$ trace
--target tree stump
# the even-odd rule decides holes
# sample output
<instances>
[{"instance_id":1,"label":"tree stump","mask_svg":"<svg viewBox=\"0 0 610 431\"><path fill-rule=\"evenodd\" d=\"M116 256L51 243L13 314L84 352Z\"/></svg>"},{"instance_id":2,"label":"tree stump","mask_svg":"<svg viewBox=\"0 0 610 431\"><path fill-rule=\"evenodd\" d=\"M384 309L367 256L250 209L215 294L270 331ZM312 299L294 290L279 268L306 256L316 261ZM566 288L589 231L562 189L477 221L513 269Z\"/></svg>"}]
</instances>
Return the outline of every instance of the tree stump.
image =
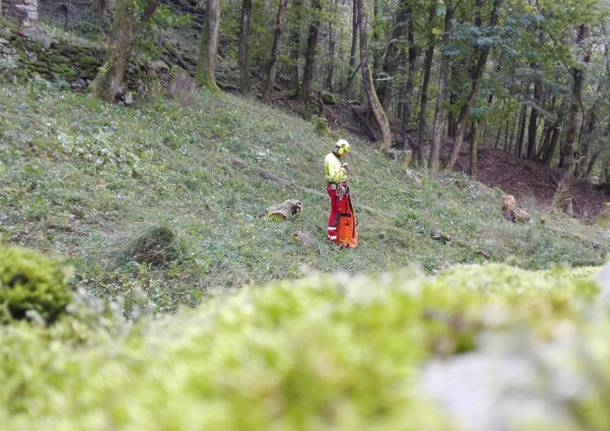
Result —
<instances>
[{"instance_id":1,"label":"tree stump","mask_svg":"<svg viewBox=\"0 0 610 431\"><path fill-rule=\"evenodd\" d=\"M502 195L502 214L505 219L513 223L526 223L530 221L530 216L528 212L522 209L519 209L517 206L516 200L513 195Z\"/></svg>"},{"instance_id":2,"label":"tree stump","mask_svg":"<svg viewBox=\"0 0 610 431\"><path fill-rule=\"evenodd\" d=\"M275 221L283 221L291 217L297 216L301 213L303 209L303 205L299 200L287 200L281 204L267 208L266 213L267 217Z\"/></svg>"}]
</instances>

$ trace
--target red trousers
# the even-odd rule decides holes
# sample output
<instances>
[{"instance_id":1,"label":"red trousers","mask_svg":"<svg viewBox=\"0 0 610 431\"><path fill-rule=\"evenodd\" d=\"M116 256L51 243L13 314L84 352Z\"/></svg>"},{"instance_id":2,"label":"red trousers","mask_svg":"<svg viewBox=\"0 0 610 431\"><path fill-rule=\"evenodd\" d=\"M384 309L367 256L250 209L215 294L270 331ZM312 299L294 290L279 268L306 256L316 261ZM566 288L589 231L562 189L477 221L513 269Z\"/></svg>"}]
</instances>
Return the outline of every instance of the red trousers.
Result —
<instances>
[{"instance_id":1,"label":"red trousers","mask_svg":"<svg viewBox=\"0 0 610 431\"><path fill-rule=\"evenodd\" d=\"M337 242L337 228L339 221L339 214L348 212L348 188L346 183L335 185L330 183L327 187L327 191L329 195L331 207L327 230L327 239L333 241Z\"/></svg>"}]
</instances>

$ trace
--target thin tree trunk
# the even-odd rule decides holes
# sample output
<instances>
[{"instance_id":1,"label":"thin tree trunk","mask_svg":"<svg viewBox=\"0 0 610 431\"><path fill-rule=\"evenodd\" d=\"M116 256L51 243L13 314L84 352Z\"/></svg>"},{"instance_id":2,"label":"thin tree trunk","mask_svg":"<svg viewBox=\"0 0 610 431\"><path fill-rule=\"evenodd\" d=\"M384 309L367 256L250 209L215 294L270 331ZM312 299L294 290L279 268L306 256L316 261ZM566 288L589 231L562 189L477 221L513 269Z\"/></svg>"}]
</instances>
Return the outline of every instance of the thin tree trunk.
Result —
<instances>
[{"instance_id":1,"label":"thin tree trunk","mask_svg":"<svg viewBox=\"0 0 610 431\"><path fill-rule=\"evenodd\" d=\"M107 0L99 0L98 4L99 8L100 16L104 18L108 16L109 8L109 1ZM1 1L0 4L0 16L2 15L1 6Z\"/></svg>"},{"instance_id":2,"label":"thin tree trunk","mask_svg":"<svg viewBox=\"0 0 610 431\"><path fill-rule=\"evenodd\" d=\"M295 97L299 95L300 89L299 69L301 48L300 43L301 31L302 9L303 5L302 0L295 0L292 7L294 10L294 24L291 28L289 37L290 43L290 48L289 52L290 60L290 66L291 86Z\"/></svg>"},{"instance_id":3,"label":"thin tree trunk","mask_svg":"<svg viewBox=\"0 0 610 431\"><path fill-rule=\"evenodd\" d=\"M277 71L277 63L278 63L281 38L284 28L284 19L286 8L287 0L280 0L277 14L271 53L267 69L266 81L265 82L263 94L263 100L266 102L270 102Z\"/></svg>"},{"instance_id":4,"label":"thin tree trunk","mask_svg":"<svg viewBox=\"0 0 610 431\"><path fill-rule=\"evenodd\" d=\"M358 45L359 28L358 21L358 11L357 6L358 0L352 0L352 39L351 43L349 65L349 69L352 70L355 64L356 52Z\"/></svg>"},{"instance_id":5,"label":"thin tree trunk","mask_svg":"<svg viewBox=\"0 0 610 431\"><path fill-rule=\"evenodd\" d=\"M599 152L595 152L591 158L588 162L587 167L584 173L583 178L587 179L589 178L598 159L600 154Z\"/></svg>"},{"instance_id":6,"label":"thin tree trunk","mask_svg":"<svg viewBox=\"0 0 610 431\"><path fill-rule=\"evenodd\" d=\"M548 146L544 153L542 161L548 166L550 166L552 162L557 147L558 147L561 135L561 128L559 120L554 126L552 130L551 135L550 141Z\"/></svg>"},{"instance_id":7,"label":"thin tree trunk","mask_svg":"<svg viewBox=\"0 0 610 431\"><path fill-rule=\"evenodd\" d=\"M111 30L111 38L108 47L108 57L105 67L101 68L91 87L93 95L108 102L113 102L120 88L126 73L133 48L145 24L155 12L159 4L158 0L153 1L147 4L141 16L137 17L134 3L130 0L117 0Z\"/></svg>"},{"instance_id":8,"label":"thin tree trunk","mask_svg":"<svg viewBox=\"0 0 610 431\"><path fill-rule=\"evenodd\" d=\"M513 153L514 149L514 145L513 145L515 137L515 133L520 120L520 113L519 115L515 115L515 118L512 125L511 132L509 140L509 153Z\"/></svg>"},{"instance_id":9,"label":"thin tree trunk","mask_svg":"<svg viewBox=\"0 0 610 431\"><path fill-rule=\"evenodd\" d=\"M381 62L380 63L379 46L379 40L380 40L378 27L379 19L379 0L373 0L373 16L372 35L373 45L372 60L372 73L374 77L377 77L379 73Z\"/></svg>"},{"instance_id":10,"label":"thin tree trunk","mask_svg":"<svg viewBox=\"0 0 610 431\"><path fill-rule=\"evenodd\" d=\"M329 23L328 48L329 54L328 69L325 86L331 93L333 90L334 67L335 59L335 42L334 29L332 19ZM335 12L336 10L336 0L335 1Z\"/></svg>"},{"instance_id":11,"label":"thin tree trunk","mask_svg":"<svg viewBox=\"0 0 610 431\"><path fill-rule=\"evenodd\" d=\"M508 152L509 141L508 139L509 135L510 121L511 117L509 115L509 119L506 122L505 132L503 150L506 152Z\"/></svg>"},{"instance_id":12,"label":"thin tree trunk","mask_svg":"<svg viewBox=\"0 0 610 431\"><path fill-rule=\"evenodd\" d=\"M434 21L436 17L437 5L436 0L433 0L430 5L429 15L427 22L427 28L429 32L428 39L428 46L425 53L424 62L424 67L423 80L420 95L420 101L418 123L417 159L421 165L428 159L427 154L425 154L424 142L426 130L426 113L428 101L428 89L431 73L433 56L435 47L434 40Z\"/></svg>"},{"instance_id":13,"label":"thin tree trunk","mask_svg":"<svg viewBox=\"0 0 610 431\"><path fill-rule=\"evenodd\" d=\"M313 17L309 29L305 59L305 63L301 95L301 100L305 105L308 103L312 88L314 73L315 62L320 24L320 18L321 4L320 0L312 0Z\"/></svg>"},{"instance_id":14,"label":"thin tree trunk","mask_svg":"<svg viewBox=\"0 0 610 431\"><path fill-rule=\"evenodd\" d=\"M527 106L523 103L519 117L519 128L515 151L515 157L520 158L523 156L523 145L525 133L527 116Z\"/></svg>"},{"instance_id":15,"label":"thin tree trunk","mask_svg":"<svg viewBox=\"0 0 610 431\"><path fill-rule=\"evenodd\" d=\"M534 100L537 106L532 106L530 115L528 131L527 160L533 160L535 154L537 138L538 122L538 106L542 105L543 91L543 84L540 79L536 79L534 85Z\"/></svg>"},{"instance_id":16,"label":"thin tree trunk","mask_svg":"<svg viewBox=\"0 0 610 431\"><path fill-rule=\"evenodd\" d=\"M252 6L252 0L242 0L242 5L240 21L239 50L240 85L242 94L247 95L250 93L249 64L248 51L248 44L249 30Z\"/></svg>"},{"instance_id":17,"label":"thin tree trunk","mask_svg":"<svg viewBox=\"0 0 610 431\"><path fill-rule=\"evenodd\" d=\"M385 109L389 107L392 91L392 82L398 68L399 57L402 51L400 46L401 38L405 35L410 13L408 2L404 0L398 4L396 13L394 26L391 37L384 55L382 68L386 79L382 80L378 88L378 95Z\"/></svg>"},{"instance_id":18,"label":"thin tree trunk","mask_svg":"<svg viewBox=\"0 0 610 431\"><path fill-rule=\"evenodd\" d=\"M442 57L439 70L438 85L438 91L432 128L433 137L430 157L429 162L429 167L432 172L437 172L440 167L440 154L442 145L443 127L445 112L445 96L449 67L449 55L444 51ZM442 44L444 50L448 47L451 38L453 14L453 7L451 1L449 0L446 3L446 9L444 23L444 30Z\"/></svg>"},{"instance_id":19,"label":"thin tree trunk","mask_svg":"<svg viewBox=\"0 0 610 431\"><path fill-rule=\"evenodd\" d=\"M476 65L471 74L471 87L466 100L462 107L458 118L456 134L449 159L447 169L452 170L459 155L463 143L465 130L469 111L473 104L477 95L480 83L487 61L490 49L489 47L477 48L478 58ZM498 20L498 15L499 9L504 0L494 0L488 29L492 29L496 27ZM476 0L477 6L479 13L482 5L482 0Z\"/></svg>"},{"instance_id":20,"label":"thin tree trunk","mask_svg":"<svg viewBox=\"0 0 610 431\"><path fill-rule=\"evenodd\" d=\"M220 15L220 4L219 0L207 0L207 14L204 27L201 34L198 63L197 67L196 78L198 84L212 90L219 91L215 78L215 74L217 62L219 39Z\"/></svg>"},{"instance_id":21,"label":"thin tree trunk","mask_svg":"<svg viewBox=\"0 0 610 431\"><path fill-rule=\"evenodd\" d=\"M470 175L472 179L476 179L477 175L477 166L478 144L478 121L473 121L471 125L470 148Z\"/></svg>"},{"instance_id":22,"label":"thin tree trunk","mask_svg":"<svg viewBox=\"0 0 610 431\"><path fill-rule=\"evenodd\" d=\"M407 78L404 86L402 86L399 96L399 103L397 116L401 121L403 127L407 128L410 120L412 111L411 106L411 102L415 79L417 57L418 53L414 35L415 31L413 12L411 6L409 6L409 20L407 30L408 50L407 59L408 63Z\"/></svg>"},{"instance_id":23,"label":"thin tree trunk","mask_svg":"<svg viewBox=\"0 0 610 431\"><path fill-rule=\"evenodd\" d=\"M359 33L360 45L360 60L363 84L363 89L368 99L369 105L378 128L380 135L380 148L385 151L391 147L392 137L388 121L385 113L376 93L370 68L368 62L368 35L366 6L363 0L357 0L358 8Z\"/></svg>"}]
</instances>

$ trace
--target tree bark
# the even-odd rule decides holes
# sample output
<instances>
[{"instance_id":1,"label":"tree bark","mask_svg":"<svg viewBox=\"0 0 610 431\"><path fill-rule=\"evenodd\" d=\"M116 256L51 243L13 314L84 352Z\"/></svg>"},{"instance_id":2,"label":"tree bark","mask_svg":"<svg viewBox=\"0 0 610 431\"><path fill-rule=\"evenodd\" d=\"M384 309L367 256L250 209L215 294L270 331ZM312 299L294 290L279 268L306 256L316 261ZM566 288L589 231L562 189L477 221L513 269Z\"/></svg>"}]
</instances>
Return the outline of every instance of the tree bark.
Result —
<instances>
[{"instance_id":1,"label":"tree bark","mask_svg":"<svg viewBox=\"0 0 610 431\"><path fill-rule=\"evenodd\" d=\"M242 5L240 21L239 50L240 87L243 95L248 95L250 92L249 65L248 50L248 42L252 5L252 0L242 0Z\"/></svg>"},{"instance_id":2,"label":"tree bark","mask_svg":"<svg viewBox=\"0 0 610 431\"><path fill-rule=\"evenodd\" d=\"M429 167L432 172L437 172L440 167L440 154L442 145L443 127L445 111L445 99L446 85L448 76L449 64L449 57L445 51L443 53L439 70L438 83L438 91L432 128L433 137L432 138L432 144L429 162ZM453 14L453 7L450 0L446 2L446 12L444 22L444 30L442 42L443 49L447 49L451 38Z\"/></svg>"},{"instance_id":3,"label":"tree bark","mask_svg":"<svg viewBox=\"0 0 610 431\"><path fill-rule=\"evenodd\" d=\"M266 102L270 102L277 72L277 65L279 57L279 52L282 34L284 30L284 22L287 0L280 0L276 19L276 23L270 57L267 69L266 79L263 92L263 100Z\"/></svg>"},{"instance_id":4,"label":"tree bark","mask_svg":"<svg viewBox=\"0 0 610 431\"><path fill-rule=\"evenodd\" d=\"M515 148L515 157L520 158L523 156L523 145L525 134L526 123L527 117L527 107L524 103L521 107L521 111L519 117L519 124L517 140Z\"/></svg>"},{"instance_id":5,"label":"tree bark","mask_svg":"<svg viewBox=\"0 0 610 431\"><path fill-rule=\"evenodd\" d=\"M456 133L453 144L447 167L450 170L452 170L459 155L464 139L466 124L468 117L469 111L473 104L477 95L480 83L488 58L490 47L477 48L478 59L476 65L472 71L471 76L471 87L467 97L466 102L462 105L458 119ZM491 29L495 28L498 22L498 12L504 0L494 0L493 7L491 14L488 28ZM482 5L482 0L476 0L477 6L479 13Z\"/></svg>"},{"instance_id":6,"label":"tree bark","mask_svg":"<svg viewBox=\"0 0 610 431\"><path fill-rule=\"evenodd\" d=\"M477 167L478 145L478 121L473 121L471 125L470 146L470 175L472 179L476 179L477 175Z\"/></svg>"},{"instance_id":7,"label":"tree bark","mask_svg":"<svg viewBox=\"0 0 610 431\"><path fill-rule=\"evenodd\" d=\"M562 167L565 175L571 176L574 165L577 146L578 119L580 111L582 94L582 90L584 82L584 69L575 66L572 70L573 85L571 98L567 132L566 133L566 140L563 155ZM583 63L588 63L590 59L590 51L589 42L591 31L591 26L583 24L579 28L576 42L580 49L579 59Z\"/></svg>"},{"instance_id":8,"label":"tree bark","mask_svg":"<svg viewBox=\"0 0 610 431\"><path fill-rule=\"evenodd\" d=\"M527 160L533 160L535 154L537 138L538 122L538 107L542 104L543 94L543 84L540 79L536 79L534 85L534 100L537 106L532 106L530 116L528 130Z\"/></svg>"},{"instance_id":9,"label":"tree bark","mask_svg":"<svg viewBox=\"0 0 610 431\"><path fill-rule=\"evenodd\" d=\"M133 48L145 24L155 12L159 4L158 0L152 1L147 4L141 16L136 16L136 9L132 0L117 0L111 30L111 38L108 47L108 59L105 66L101 68L92 85L92 93L96 97L109 102L114 102L126 73Z\"/></svg>"},{"instance_id":10,"label":"tree bark","mask_svg":"<svg viewBox=\"0 0 610 431\"><path fill-rule=\"evenodd\" d=\"M326 89L332 92L333 90L334 71L335 55L335 40L334 29L333 25L332 20L328 23L329 28L328 41L328 53L329 57L328 62L328 67L325 85ZM335 0L335 5L334 10L336 14L337 7L337 0Z\"/></svg>"},{"instance_id":11,"label":"tree bark","mask_svg":"<svg viewBox=\"0 0 610 431\"><path fill-rule=\"evenodd\" d=\"M409 7L409 18L407 30L408 49L407 60L407 78L404 86L401 87L398 105L397 115L400 120L403 127L407 127L412 113L411 105L410 101L411 101L414 85L417 57L418 53L414 35L415 32L413 12L411 7Z\"/></svg>"},{"instance_id":12,"label":"tree bark","mask_svg":"<svg viewBox=\"0 0 610 431\"><path fill-rule=\"evenodd\" d=\"M427 23L427 28L429 32L428 37L428 46L425 53L423 78L420 95L420 100L418 122L417 158L420 164L423 164L427 158L424 150L424 142L426 130L426 113L428 101L428 90L431 73L433 56L435 47L434 40L434 21L436 17L437 5L436 0L430 2L430 8Z\"/></svg>"},{"instance_id":13,"label":"tree bark","mask_svg":"<svg viewBox=\"0 0 610 431\"><path fill-rule=\"evenodd\" d=\"M196 74L196 80L198 84L211 90L220 91L215 80L215 73L217 65L217 61L219 40L220 14L220 4L219 0L207 0L207 6L205 24L201 33L198 62Z\"/></svg>"},{"instance_id":14,"label":"tree bark","mask_svg":"<svg viewBox=\"0 0 610 431\"><path fill-rule=\"evenodd\" d=\"M360 42L360 61L363 84L363 89L367 97L368 103L378 128L379 134L380 148L385 151L391 147L392 140L392 136L389 124L384 110L379 100L375 89L371 72L368 61L368 35L366 6L363 0L356 0L358 5L359 36Z\"/></svg>"},{"instance_id":15,"label":"tree bark","mask_svg":"<svg viewBox=\"0 0 610 431\"><path fill-rule=\"evenodd\" d=\"M290 42L290 48L289 52L290 60L290 67L291 85L294 96L298 96L300 89L299 69L301 45L300 47L301 31L302 9L303 5L302 0L295 0L292 7L294 10L294 23L290 30L289 38Z\"/></svg>"},{"instance_id":16,"label":"tree bark","mask_svg":"<svg viewBox=\"0 0 610 431\"><path fill-rule=\"evenodd\" d=\"M543 163L550 167L555 153L560 140L561 134L561 128L559 120L557 123L555 123L552 129L551 135L548 147L546 148L542 158Z\"/></svg>"},{"instance_id":17,"label":"tree bark","mask_svg":"<svg viewBox=\"0 0 610 431\"><path fill-rule=\"evenodd\" d=\"M312 88L316 55L320 23L320 12L322 7L320 0L312 0L313 17L310 24L307 42L303 80L301 94L301 100L305 105L308 103Z\"/></svg>"},{"instance_id":18,"label":"tree bark","mask_svg":"<svg viewBox=\"0 0 610 431\"><path fill-rule=\"evenodd\" d=\"M352 38L350 52L349 66L349 70L352 70L355 64L356 52L358 44L359 29L358 22L358 0L352 0Z\"/></svg>"},{"instance_id":19,"label":"tree bark","mask_svg":"<svg viewBox=\"0 0 610 431\"><path fill-rule=\"evenodd\" d=\"M397 7L394 26L391 37L385 52L383 59L383 64L382 68L385 78L380 83L378 90L378 95L385 109L387 109L390 103L392 86L391 84L398 67L399 56L401 55L401 39L406 35L407 23L410 17L410 6L406 0L402 0Z\"/></svg>"}]
</instances>

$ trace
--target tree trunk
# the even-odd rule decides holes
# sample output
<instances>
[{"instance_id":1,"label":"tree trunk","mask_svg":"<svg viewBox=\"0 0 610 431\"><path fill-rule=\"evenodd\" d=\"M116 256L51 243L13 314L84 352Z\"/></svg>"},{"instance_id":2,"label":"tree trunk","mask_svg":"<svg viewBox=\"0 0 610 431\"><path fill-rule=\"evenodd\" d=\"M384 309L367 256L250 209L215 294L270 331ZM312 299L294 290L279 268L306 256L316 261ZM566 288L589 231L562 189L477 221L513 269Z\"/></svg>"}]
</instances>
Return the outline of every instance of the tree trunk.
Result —
<instances>
[{"instance_id":1,"label":"tree trunk","mask_svg":"<svg viewBox=\"0 0 610 431\"><path fill-rule=\"evenodd\" d=\"M407 38L409 47L407 57L408 66L407 73L407 77L405 85L401 87L399 98L398 110L397 115L400 120L403 127L408 127L412 111L410 101L411 101L414 85L416 69L416 63L418 54L414 36L415 31L414 26L414 20L412 8L409 6L409 19L407 31Z\"/></svg>"},{"instance_id":2,"label":"tree trunk","mask_svg":"<svg viewBox=\"0 0 610 431\"><path fill-rule=\"evenodd\" d=\"M578 124L578 119L580 111L583 84L584 82L584 69L575 66L572 70L573 84L568 123L568 128L566 134L566 140L563 153L564 157L562 164L564 171L564 175L571 175L575 160L577 140ZM589 38L590 40L591 27L583 24L579 29L576 43L580 48L579 60L583 63L589 63L590 57Z\"/></svg>"},{"instance_id":3,"label":"tree trunk","mask_svg":"<svg viewBox=\"0 0 610 431\"><path fill-rule=\"evenodd\" d=\"M99 8L100 16L104 18L108 16L109 8L109 1L107 0L99 0L98 4ZM1 15L1 3L0 5L0 17Z\"/></svg>"},{"instance_id":4,"label":"tree trunk","mask_svg":"<svg viewBox=\"0 0 610 431\"><path fill-rule=\"evenodd\" d=\"M196 74L196 80L199 85L215 91L219 91L215 78L215 74L217 62L219 39L220 15L220 4L219 0L207 0L207 14L204 27L201 33L199 52L199 56Z\"/></svg>"},{"instance_id":5,"label":"tree trunk","mask_svg":"<svg viewBox=\"0 0 610 431\"><path fill-rule=\"evenodd\" d=\"M553 127L549 144L547 148L544 153L542 160L547 166L551 165L555 152L560 140L561 134L561 128L559 120Z\"/></svg>"},{"instance_id":6,"label":"tree trunk","mask_svg":"<svg viewBox=\"0 0 610 431\"><path fill-rule=\"evenodd\" d=\"M533 160L535 154L537 138L538 122L538 107L542 104L543 92L543 84L540 79L536 79L534 85L534 100L537 106L532 106L530 115L528 131L527 160Z\"/></svg>"},{"instance_id":7,"label":"tree trunk","mask_svg":"<svg viewBox=\"0 0 610 431\"><path fill-rule=\"evenodd\" d=\"M449 64L449 57L444 51L443 53L439 70L438 85L438 91L432 128L433 137L432 138L432 145L429 163L430 171L437 172L440 167L440 154L442 145L443 127L445 111L445 99L446 85L448 76ZM450 0L446 2L446 12L444 22L444 30L442 42L443 50L448 46L451 38L453 14L453 8Z\"/></svg>"},{"instance_id":8,"label":"tree trunk","mask_svg":"<svg viewBox=\"0 0 610 431\"><path fill-rule=\"evenodd\" d=\"M321 4L320 0L312 0L313 17L309 29L305 59L305 63L301 95L301 100L305 105L308 103L312 88L314 73L315 62L317 47L319 33Z\"/></svg>"},{"instance_id":9,"label":"tree trunk","mask_svg":"<svg viewBox=\"0 0 610 431\"><path fill-rule=\"evenodd\" d=\"M477 166L478 144L478 121L473 121L471 125L470 146L470 175L472 179L476 179L477 175Z\"/></svg>"},{"instance_id":10,"label":"tree trunk","mask_svg":"<svg viewBox=\"0 0 610 431\"><path fill-rule=\"evenodd\" d=\"M159 4L158 0L153 1L147 4L141 16L137 17L133 0L117 0L111 30L111 38L108 47L108 59L105 66L101 68L92 85L92 91L94 96L109 102L114 101L122 83L128 67L130 57L134 46L145 24L155 12Z\"/></svg>"},{"instance_id":11,"label":"tree trunk","mask_svg":"<svg viewBox=\"0 0 610 431\"><path fill-rule=\"evenodd\" d=\"M358 20L358 0L352 0L352 38L350 51L349 68L350 72L352 70L355 64L356 52L358 44L359 29Z\"/></svg>"},{"instance_id":12,"label":"tree trunk","mask_svg":"<svg viewBox=\"0 0 610 431\"><path fill-rule=\"evenodd\" d=\"M478 59L476 65L471 73L471 87L466 100L462 107L458 118L456 134L453 141L453 145L447 166L448 170L452 170L459 155L463 143L465 130L469 111L473 104L477 95L480 83L487 61L490 49L488 46L481 48L477 48ZM494 0L493 8L490 16L489 29L495 28L498 21L498 15L499 9L504 0ZM477 6L479 13L482 5L482 0L476 0Z\"/></svg>"},{"instance_id":13,"label":"tree trunk","mask_svg":"<svg viewBox=\"0 0 610 431\"><path fill-rule=\"evenodd\" d=\"M401 38L405 35L410 14L410 6L407 1L403 0L399 4L396 11L394 27L392 31L391 39L389 42L383 58L383 64L382 68L385 79L381 81L378 90L378 95L385 109L389 107L392 90L392 82L398 68L399 57L402 51L400 46Z\"/></svg>"},{"instance_id":14,"label":"tree trunk","mask_svg":"<svg viewBox=\"0 0 610 431\"><path fill-rule=\"evenodd\" d=\"M334 65L335 61L335 41L334 28L331 20L328 25L329 25L328 44L328 55L329 55L327 76L326 77L325 88L331 92L333 92ZM336 1L335 3L335 12L336 10Z\"/></svg>"},{"instance_id":15,"label":"tree trunk","mask_svg":"<svg viewBox=\"0 0 610 431\"><path fill-rule=\"evenodd\" d=\"M373 0L373 16L372 35L373 45L372 60L372 73L374 77L377 77L380 69L379 42L380 40L378 27L379 19L379 0Z\"/></svg>"},{"instance_id":16,"label":"tree trunk","mask_svg":"<svg viewBox=\"0 0 610 431\"><path fill-rule=\"evenodd\" d=\"M359 36L360 42L360 61L363 84L363 89L367 97L370 109L377 125L380 135L380 148L385 151L391 147L392 137L390 127L385 113L376 93L370 68L368 62L368 35L366 5L362 3L366 0L356 0L358 5Z\"/></svg>"},{"instance_id":17,"label":"tree trunk","mask_svg":"<svg viewBox=\"0 0 610 431\"><path fill-rule=\"evenodd\" d=\"M523 103L519 117L519 124L518 135L515 150L515 157L520 158L523 156L523 145L525 134L526 123L527 117L527 106Z\"/></svg>"},{"instance_id":18,"label":"tree trunk","mask_svg":"<svg viewBox=\"0 0 610 431\"><path fill-rule=\"evenodd\" d=\"M239 50L240 87L243 95L248 95L250 92L249 65L248 50L248 44L249 30L252 6L252 0L242 0L242 5L240 21Z\"/></svg>"},{"instance_id":19,"label":"tree trunk","mask_svg":"<svg viewBox=\"0 0 610 431\"><path fill-rule=\"evenodd\" d=\"M293 6L294 12L294 24L291 28L289 37L290 43L290 48L289 52L290 60L290 67L291 85L294 96L298 96L300 89L299 69L301 48L300 44L302 9L303 5L301 0L294 0Z\"/></svg>"},{"instance_id":20,"label":"tree trunk","mask_svg":"<svg viewBox=\"0 0 610 431\"><path fill-rule=\"evenodd\" d=\"M436 0L430 2L430 8L427 23L427 28L429 32L428 37L428 46L425 53L423 78L420 95L420 101L418 121L417 159L421 165L428 157L425 153L424 142L426 130L426 113L428 101L428 89L431 73L433 56L435 47L434 42L434 21L436 17L437 5Z\"/></svg>"},{"instance_id":21,"label":"tree trunk","mask_svg":"<svg viewBox=\"0 0 610 431\"><path fill-rule=\"evenodd\" d=\"M281 38L284 28L284 22L287 0L280 0L276 19L276 23L270 57L267 69L266 79L263 94L263 100L266 102L270 102L277 71L277 63L278 63Z\"/></svg>"}]
</instances>

